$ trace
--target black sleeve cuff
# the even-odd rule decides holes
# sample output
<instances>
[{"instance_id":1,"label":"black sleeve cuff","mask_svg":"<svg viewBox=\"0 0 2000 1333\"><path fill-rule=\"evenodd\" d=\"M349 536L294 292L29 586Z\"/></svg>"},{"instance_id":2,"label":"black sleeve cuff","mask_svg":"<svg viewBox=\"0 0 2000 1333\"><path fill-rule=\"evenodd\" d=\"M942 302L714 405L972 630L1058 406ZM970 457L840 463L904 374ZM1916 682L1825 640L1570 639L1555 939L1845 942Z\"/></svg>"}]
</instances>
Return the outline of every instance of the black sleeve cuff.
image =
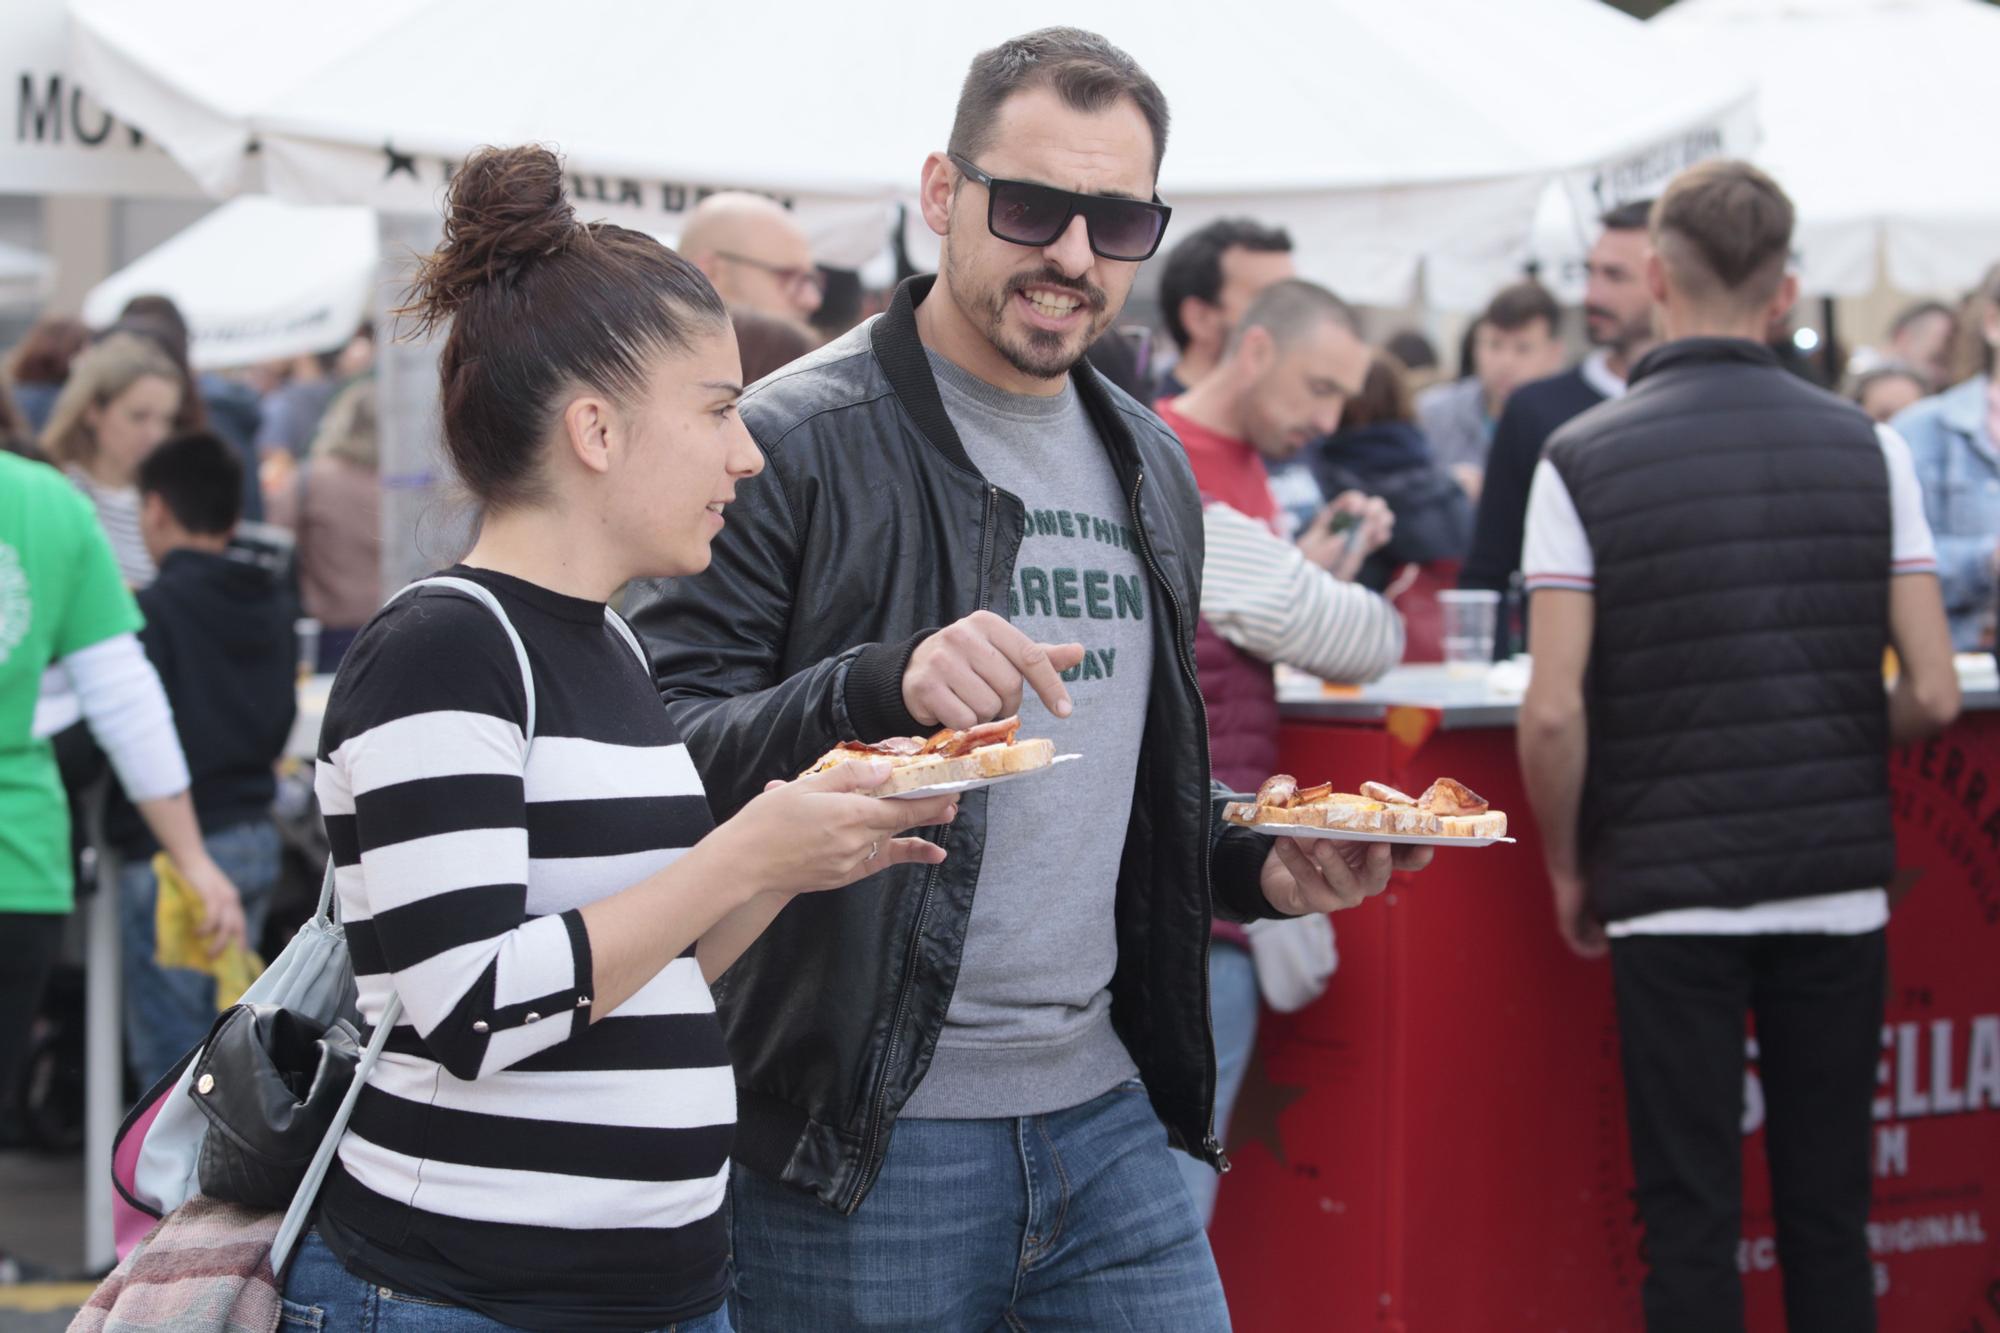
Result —
<instances>
[{"instance_id":1,"label":"black sleeve cuff","mask_svg":"<svg viewBox=\"0 0 2000 1333\"><path fill-rule=\"evenodd\" d=\"M1245 829L1225 826L1216 840L1211 860L1211 878L1215 915L1220 919L1241 923L1284 916L1264 897L1261 887L1262 870L1275 841L1271 837Z\"/></svg>"},{"instance_id":2,"label":"black sleeve cuff","mask_svg":"<svg viewBox=\"0 0 2000 1333\"><path fill-rule=\"evenodd\" d=\"M856 732L855 740L873 742L892 736L925 735L931 730L909 714L903 699L903 678L909 662L918 645L937 630L926 629L899 643L873 643L860 650L846 673L844 691L845 711Z\"/></svg>"},{"instance_id":3,"label":"black sleeve cuff","mask_svg":"<svg viewBox=\"0 0 2000 1333\"><path fill-rule=\"evenodd\" d=\"M574 1031L580 1031L590 1024L594 990L594 959L588 931L579 910L572 909L561 914L569 937L575 971L575 996L572 1004L577 1013Z\"/></svg>"}]
</instances>

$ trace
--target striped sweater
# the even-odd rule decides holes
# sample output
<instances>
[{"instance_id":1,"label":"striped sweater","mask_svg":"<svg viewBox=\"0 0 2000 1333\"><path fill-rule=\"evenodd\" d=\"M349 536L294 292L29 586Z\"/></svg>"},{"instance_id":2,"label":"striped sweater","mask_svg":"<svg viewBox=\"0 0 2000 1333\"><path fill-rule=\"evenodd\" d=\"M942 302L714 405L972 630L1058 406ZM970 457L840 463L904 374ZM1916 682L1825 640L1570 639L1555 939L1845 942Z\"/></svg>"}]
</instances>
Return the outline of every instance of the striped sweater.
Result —
<instances>
[{"instance_id":1,"label":"striped sweater","mask_svg":"<svg viewBox=\"0 0 2000 1333\"><path fill-rule=\"evenodd\" d=\"M504 630L487 609L463 594L428 588L399 598L360 635L344 663L323 724L317 780L364 1020L375 1021L394 992L405 1011L362 1095L322 1200L321 1233L351 1271L388 1288L463 1306L520 1328L642 1330L701 1315L721 1304L730 1279L721 1206L734 1124L734 1083L710 995L691 948L612 1013L591 1022L591 947L578 910L663 868L713 827L698 776L642 665L596 603L569 598L499 574L454 569L496 592L527 648L536 692L535 737L527 742L522 675Z\"/></svg>"},{"instance_id":2,"label":"striped sweater","mask_svg":"<svg viewBox=\"0 0 2000 1333\"><path fill-rule=\"evenodd\" d=\"M1366 683L1384 674L1402 659L1405 627L1396 609L1381 596L1356 584L1345 582L1306 560L1297 546L1274 535L1266 525L1219 502L1204 507L1205 550L1201 614L1224 639L1262 661L1290 666L1335 683Z\"/></svg>"},{"instance_id":3,"label":"striped sweater","mask_svg":"<svg viewBox=\"0 0 2000 1333\"><path fill-rule=\"evenodd\" d=\"M79 466L64 469L72 483L90 500L109 541L126 584L136 590L148 587L158 574L145 543L140 521L141 497L135 486L115 487L98 482Z\"/></svg>"}]
</instances>

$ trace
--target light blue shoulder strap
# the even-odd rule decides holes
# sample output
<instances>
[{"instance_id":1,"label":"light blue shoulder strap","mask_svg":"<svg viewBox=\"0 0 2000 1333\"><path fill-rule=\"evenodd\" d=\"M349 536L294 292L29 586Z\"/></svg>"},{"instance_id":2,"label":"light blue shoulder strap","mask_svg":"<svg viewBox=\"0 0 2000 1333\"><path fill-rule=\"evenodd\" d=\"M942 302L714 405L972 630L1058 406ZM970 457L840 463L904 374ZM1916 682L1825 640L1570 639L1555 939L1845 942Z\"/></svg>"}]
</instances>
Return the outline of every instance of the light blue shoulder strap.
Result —
<instances>
[{"instance_id":1,"label":"light blue shoulder strap","mask_svg":"<svg viewBox=\"0 0 2000 1333\"><path fill-rule=\"evenodd\" d=\"M536 704L533 674L524 644L497 597L486 587L473 581L453 576L441 575L415 581L398 592L398 597L418 588L444 587L470 597L484 605L497 619L507 635L516 657L526 694L525 740L532 746L536 733Z\"/></svg>"},{"instance_id":2,"label":"light blue shoulder strap","mask_svg":"<svg viewBox=\"0 0 2000 1333\"><path fill-rule=\"evenodd\" d=\"M640 664L650 676L652 667L647 653L627 621L610 607L606 605L605 616L608 624L627 644L638 658Z\"/></svg>"}]
</instances>

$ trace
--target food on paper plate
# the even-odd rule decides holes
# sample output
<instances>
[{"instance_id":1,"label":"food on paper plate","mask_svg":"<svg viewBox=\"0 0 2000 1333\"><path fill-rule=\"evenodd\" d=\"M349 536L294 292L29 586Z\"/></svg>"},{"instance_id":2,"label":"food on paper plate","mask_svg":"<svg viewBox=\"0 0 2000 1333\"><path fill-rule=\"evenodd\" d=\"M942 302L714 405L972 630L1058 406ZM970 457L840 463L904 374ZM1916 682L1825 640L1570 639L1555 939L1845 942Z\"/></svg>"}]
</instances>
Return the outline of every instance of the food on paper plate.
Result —
<instances>
[{"instance_id":1,"label":"food on paper plate","mask_svg":"<svg viewBox=\"0 0 2000 1333\"><path fill-rule=\"evenodd\" d=\"M1329 783L1302 789L1291 775L1279 774L1264 782L1254 802L1231 802L1225 809L1225 820L1244 825L1287 825L1352 832L1446 838L1498 839L1507 836L1506 813L1491 810L1487 802L1458 781L1441 777L1415 799L1387 784L1364 782L1359 793L1335 793Z\"/></svg>"},{"instance_id":2,"label":"food on paper plate","mask_svg":"<svg viewBox=\"0 0 2000 1333\"><path fill-rule=\"evenodd\" d=\"M994 778L1047 767L1055 760L1053 741L1045 739L1018 740L1019 717L1012 717L962 730L943 729L928 737L893 737L877 742L842 742L800 776L811 776L849 761L887 758L893 765L888 781L867 793L883 797L939 784Z\"/></svg>"}]
</instances>

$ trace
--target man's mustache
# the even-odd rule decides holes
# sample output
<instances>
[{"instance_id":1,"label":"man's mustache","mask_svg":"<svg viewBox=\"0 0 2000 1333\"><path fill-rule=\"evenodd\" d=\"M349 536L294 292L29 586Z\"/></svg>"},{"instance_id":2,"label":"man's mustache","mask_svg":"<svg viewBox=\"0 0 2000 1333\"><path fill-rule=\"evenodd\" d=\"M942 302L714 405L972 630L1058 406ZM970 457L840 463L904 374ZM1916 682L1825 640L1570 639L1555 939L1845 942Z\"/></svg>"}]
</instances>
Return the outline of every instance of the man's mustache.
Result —
<instances>
[{"instance_id":1,"label":"man's mustache","mask_svg":"<svg viewBox=\"0 0 2000 1333\"><path fill-rule=\"evenodd\" d=\"M1030 287L1040 286L1061 288L1077 293L1091 309L1102 311L1109 299L1103 290L1080 279L1071 278L1058 270L1050 269L1037 274L1018 275L1009 281L1007 288L1008 294L1023 293Z\"/></svg>"}]
</instances>

